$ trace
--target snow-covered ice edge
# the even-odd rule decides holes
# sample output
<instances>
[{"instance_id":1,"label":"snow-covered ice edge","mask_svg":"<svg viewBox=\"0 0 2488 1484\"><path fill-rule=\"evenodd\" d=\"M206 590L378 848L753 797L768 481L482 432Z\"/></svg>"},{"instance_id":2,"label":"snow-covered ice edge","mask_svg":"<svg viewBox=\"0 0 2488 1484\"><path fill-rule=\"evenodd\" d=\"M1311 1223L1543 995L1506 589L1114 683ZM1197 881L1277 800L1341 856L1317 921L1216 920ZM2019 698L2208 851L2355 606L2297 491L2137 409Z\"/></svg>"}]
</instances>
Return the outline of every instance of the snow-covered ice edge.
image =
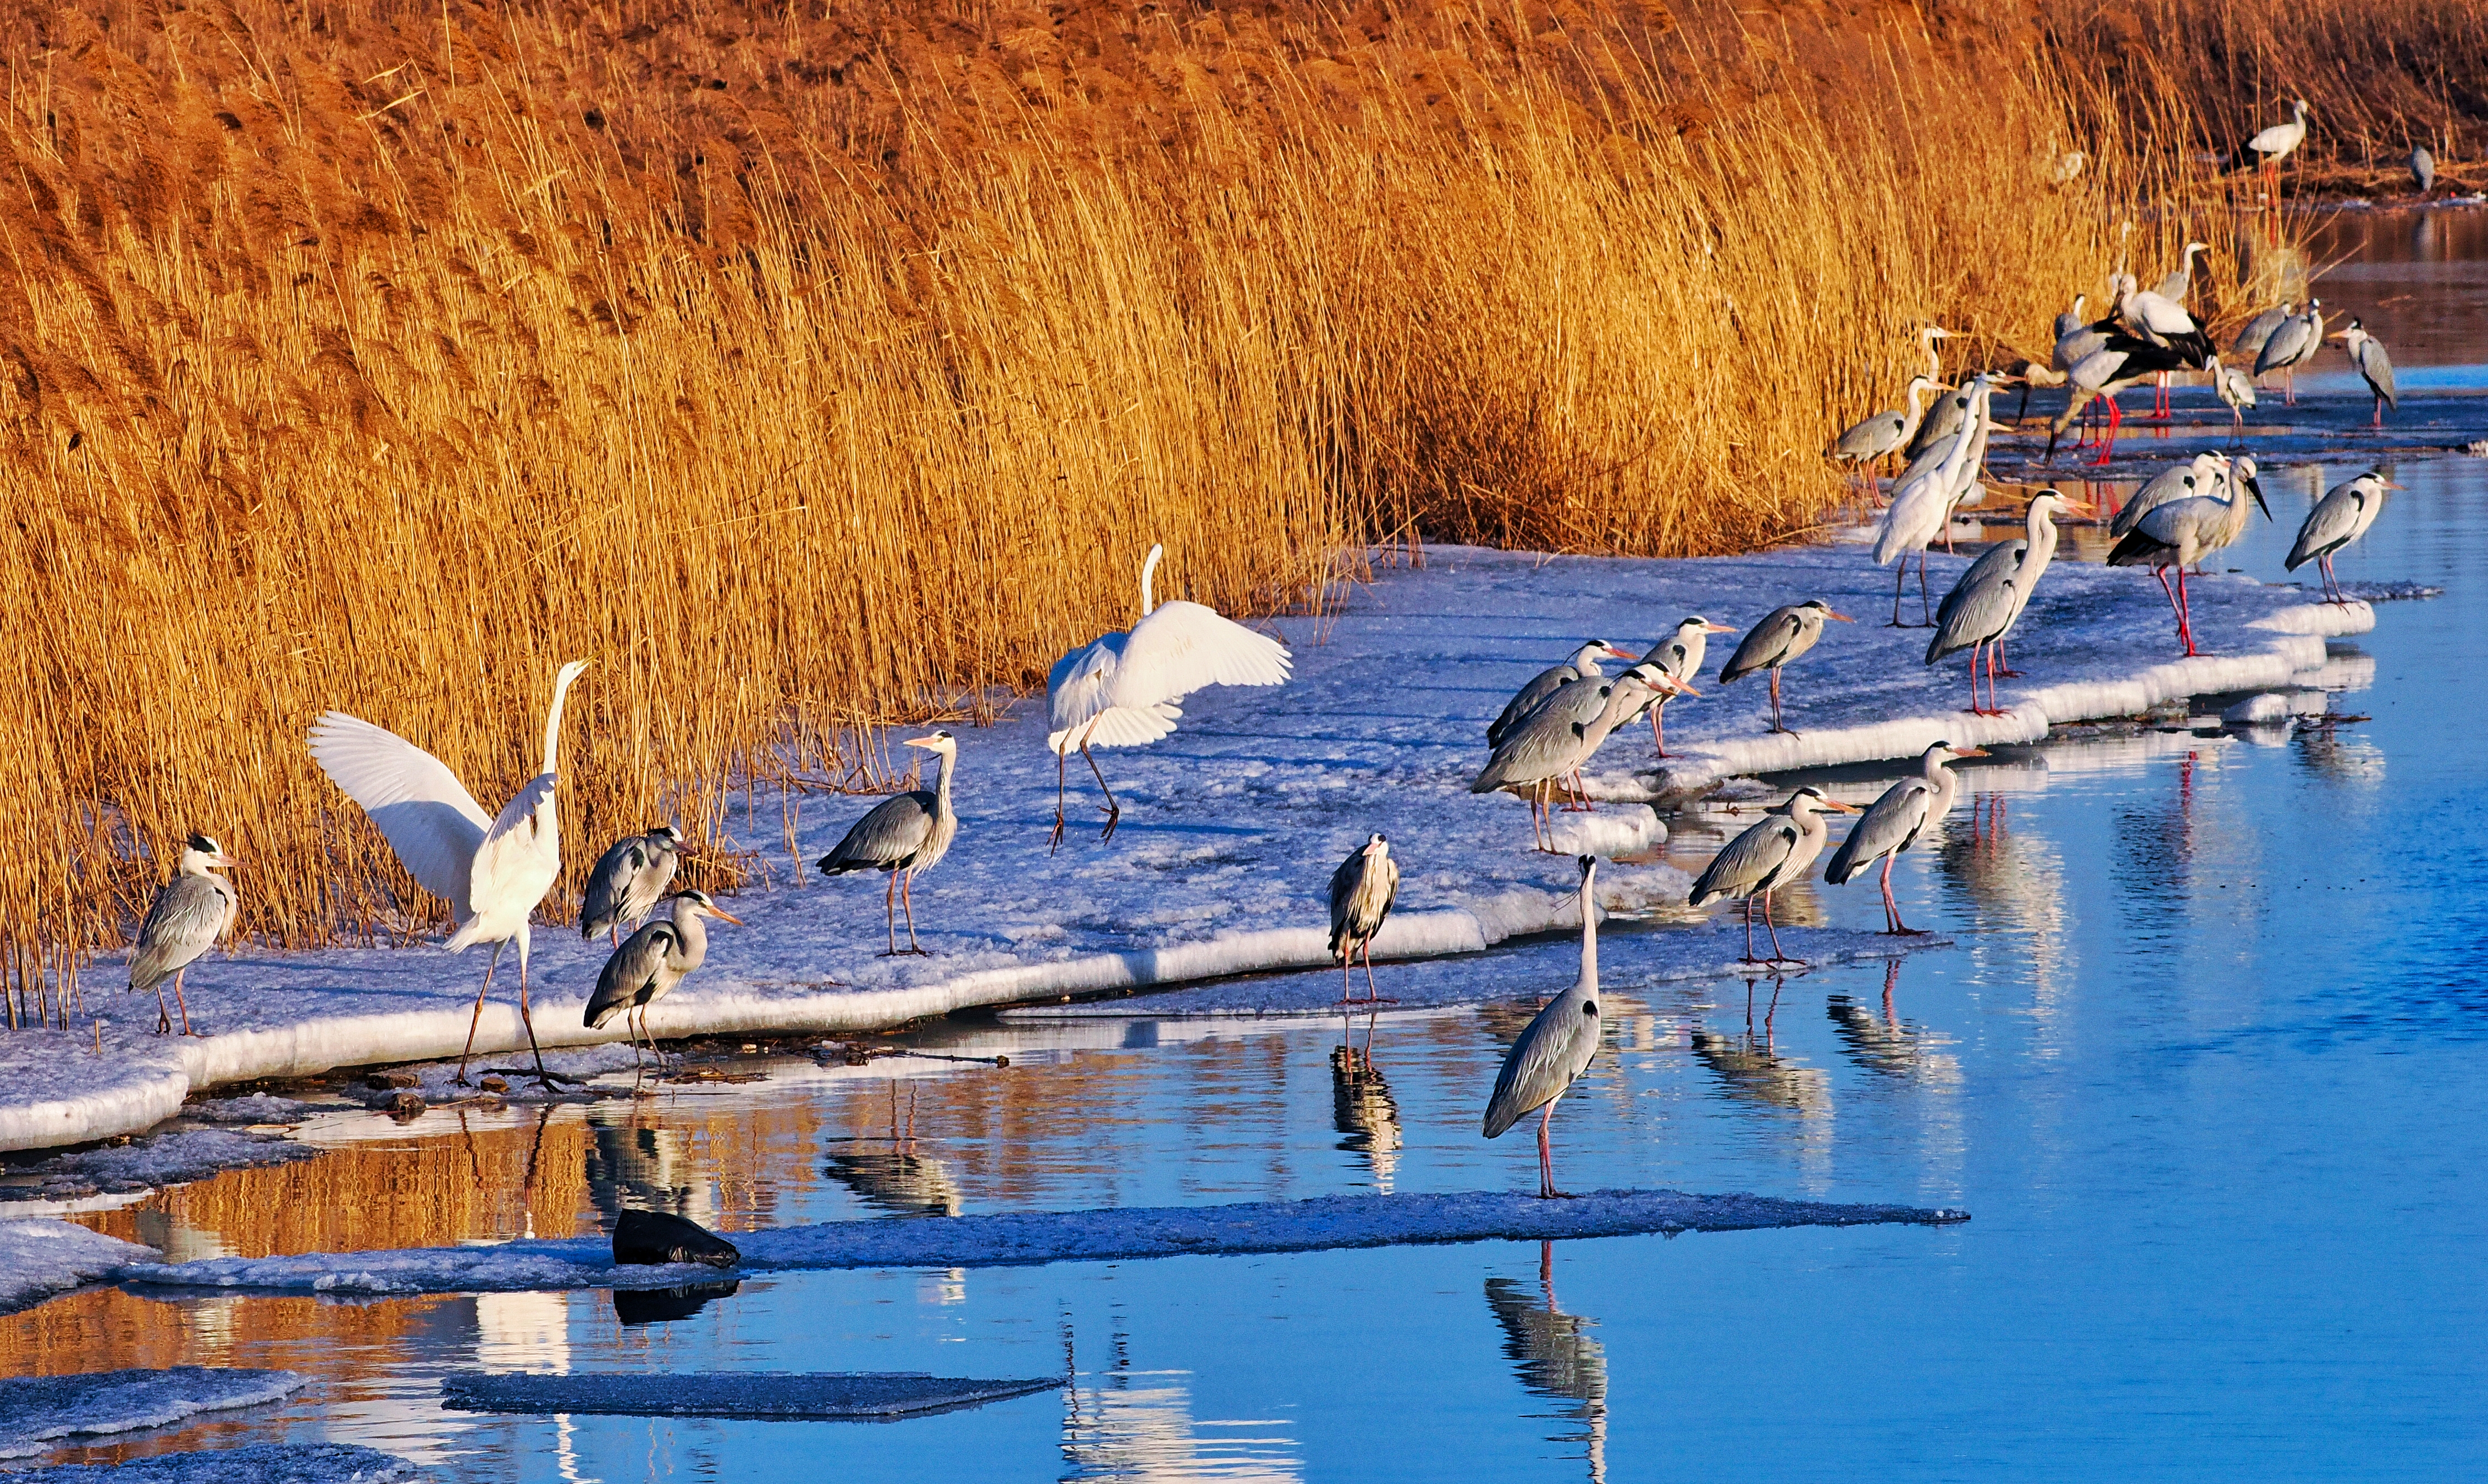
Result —
<instances>
[{"instance_id":1,"label":"snow-covered ice edge","mask_svg":"<svg viewBox=\"0 0 2488 1484\"><path fill-rule=\"evenodd\" d=\"M1891 1223L1937 1225L1967 1219L1965 1212L1893 1205L1823 1203L1742 1194L1703 1195L1662 1190L1601 1190L1556 1201L1512 1192L1346 1195L1200 1207L1142 1208L832 1222L730 1235L744 1256L739 1269L615 1265L605 1239L530 1240L480 1246L199 1260L181 1264L130 1264L114 1274L120 1281L157 1286L362 1296L596 1288L660 1288L717 1281L723 1274L849 1269L1003 1267L1196 1255L1228 1255L1506 1240L1568 1240L1637 1234Z\"/></svg>"},{"instance_id":2,"label":"snow-covered ice edge","mask_svg":"<svg viewBox=\"0 0 2488 1484\"><path fill-rule=\"evenodd\" d=\"M72 1222L49 1218L0 1221L0 1314L8 1313L102 1277L132 1263L159 1255L154 1249L118 1239Z\"/></svg>"},{"instance_id":3,"label":"snow-covered ice edge","mask_svg":"<svg viewBox=\"0 0 2488 1484\"><path fill-rule=\"evenodd\" d=\"M309 1383L308 1376L287 1371L182 1365L159 1369L137 1369L16 1378L0 1394L0 1460L33 1457L74 1438L93 1438L171 1425L207 1412L261 1405L283 1399Z\"/></svg>"}]
</instances>

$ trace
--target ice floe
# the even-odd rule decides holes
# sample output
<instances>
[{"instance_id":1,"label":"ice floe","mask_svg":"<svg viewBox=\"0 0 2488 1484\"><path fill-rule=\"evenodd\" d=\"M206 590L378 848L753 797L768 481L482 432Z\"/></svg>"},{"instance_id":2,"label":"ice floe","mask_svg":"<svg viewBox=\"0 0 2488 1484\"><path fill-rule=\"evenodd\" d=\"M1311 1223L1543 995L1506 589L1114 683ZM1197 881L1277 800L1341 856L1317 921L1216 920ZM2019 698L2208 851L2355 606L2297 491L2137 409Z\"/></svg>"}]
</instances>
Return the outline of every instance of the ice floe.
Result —
<instances>
[{"instance_id":1,"label":"ice floe","mask_svg":"<svg viewBox=\"0 0 2488 1484\"><path fill-rule=\"evenodd\" d=\"M757 1419L839 1419L877 1420L960 1410L1064 1386L1063 1377L1005 1380L937 1378L925 1373L827 1373L518 1374L457 1372L442 1379L442 1406L455 1410L539 1414L593 1414L699 1416Z\"/></svg>"},{"instance_id":2,"label":"ice floe","mask_svg":"<svg viewBox=\"0 0 2488 1484\"><path fill-rule=\"evenodd\" d=\"M10 1312L96 1279L126 1265L160 1256L153 1250L71 1222L52 1218L0 1220L0 1313Z\"/></svg>"},{"instance_id":3,"label":"ice floe","mask_svg":"<svg viewBox=\"0 0 2488 1484\"><path fill-rule=\"evenodd\" d=\"M286 1371L181 1365L163 1369L141 1369L16 1378L0 1389L0 1459L29 1458L70 1440L99 1437L170 1425L206 1412L259 1405L284 1398L307 1384L309 1377Z\"/></svg>"},{"instance_id":4,"label":"ice floe","mask_svg":"<svg viewBox=\"0 0 2488 1484\"><path fill-rule=\"evenodd\" d=\"M269 1444L152 1456L112 1465L63 1466L8 1473L11 1484L395 1484L419 1477L414 1464L365 1446L327 1444Z\"/></svg>"}]
</instances>

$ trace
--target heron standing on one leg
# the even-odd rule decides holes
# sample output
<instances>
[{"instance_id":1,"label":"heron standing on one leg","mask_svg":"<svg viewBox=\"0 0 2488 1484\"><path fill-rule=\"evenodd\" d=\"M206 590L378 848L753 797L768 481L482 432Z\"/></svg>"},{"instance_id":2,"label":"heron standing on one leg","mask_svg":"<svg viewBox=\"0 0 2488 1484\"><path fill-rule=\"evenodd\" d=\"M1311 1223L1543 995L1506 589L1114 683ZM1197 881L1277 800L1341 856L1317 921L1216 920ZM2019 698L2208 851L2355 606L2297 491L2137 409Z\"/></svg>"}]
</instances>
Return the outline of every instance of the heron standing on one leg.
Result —
<instances>
[{"instance_id":1,"label":"heron standing on one leg","mask_svg":"<svg viewBox=\"0 0 2488 1484\"><path fill-rule=\"evenodd\" d=\"M1329 887L1330 923L1329 952L1343 966L1343 1005L1350 1001L1350 966L1361 950L1369 984L1367 1002L1380 1002L1371 974L1371 946L1395 904L1400 874L1384 834L1376 832L1335 870Z\"/></svg>"},{"instance_id":2,"label":"heron standing on one leg","mask_svg":"<svg viewBox=\"0 0 2488 1484\"><path fill-rule=\"evenodd\" d=\"M143 921L129 965L129 988L139 993L154 989L159 999L159 1035L172 1031L172 1016L162 997L162 982L170 977L181 1015L181 1035L194 1035L187 1018L184 984L186 968L231 930L238 918L239 901L235 887L213 871L239 865L211 836L191 834L178 859L175 875L159 891Z\"/></svg>"},{"instance_id":3,"label":"heron standing on one leg","mask_svg":"<svg viewBox=\"0 0 2488 1484\"><path fill-rule=\"evenodd\" d=\"M1582 923L1581 966L1575 985L1541 1008L1506 1054L1483 1119L1483 1136L1496 1139L1528 1112L1543 1108L1538 1132L1542 1198L1564 1198L1553 1183L1550 1125L1555 1105L1595 1057L1601 1042L1599 992L1597 955L1595 883L1597 857L1586 854L1578 857L1580 875L1577 895Z\"/></svg>"},{"instance_id":4,"label":"heron standing on one leg","mask_svg":"<svg viewBox=\"0 0 2488 1484\"><path fill-rule=\"evenodd\" d=\"M910 928L910 947L903 953L921 955L912 918L912 878L941 861L957 832L958 821L950 798L957 745L951 732L940 728L925 737L905 740L904 744L935 753L939 765L935 788L900 793L873 807L817 864L822 873L832 876L877 868L888 873L885 915L890 943L883 956L898 956L893 928L902 904Z\"/></svg>"}]
</instances>

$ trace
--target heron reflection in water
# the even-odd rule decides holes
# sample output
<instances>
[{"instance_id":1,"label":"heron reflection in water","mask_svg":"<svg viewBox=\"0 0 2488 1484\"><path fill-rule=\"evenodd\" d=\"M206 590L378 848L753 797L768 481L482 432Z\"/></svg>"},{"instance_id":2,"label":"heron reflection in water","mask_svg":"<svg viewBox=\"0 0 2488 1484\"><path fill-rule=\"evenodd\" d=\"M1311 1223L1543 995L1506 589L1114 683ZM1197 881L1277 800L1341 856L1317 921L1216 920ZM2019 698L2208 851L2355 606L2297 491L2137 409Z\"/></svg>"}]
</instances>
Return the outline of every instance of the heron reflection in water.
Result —
<instances>
[{"instance_id":1,"label":"heron reflection in water","mask_svg":"<svg viewBox=\"0 0 2488 1484\"><path fill-rule=\"evenodd\" d=\"M945 1162L917 1152L915 1140L916 1088L911 1084L902 1122L895 1080L889 1083L889 1133L885 1135L848 1135L833 1139L850 1147L828 1155L823 1173L852 1190L865 1206L879 1211L903 1216L957 1216L962 1208L962 1193Z\"/></svg>"},{"instance_id":2,"label":"heron reflection in water","mask_svg":"<svg viewBox=\"0 0 2488 1484\"><path fill-rule=\"evenodd\" d=\"M708 1178L696 1165L686 1131L659 1126L635 1106L604 1104L588 1111L592 1141L586 1154L585 1176L590 1201L608 1226L625 1208L665 1213L711 1225L716 1218L706 1199Z\"/></svg>"},{"instance_id":3,"label":"heron reflection in water","mask_svg":"<svg viewBox=\"0 0 2488 1484\"><path fill-rule=\"evenodd\" d=\"M1897 1078L1908 1078L1918 1075L1929 1041L1922 1025L1903 1022L1897 1016L1893 999L1902 962L1896 958L1887 963L1880 1015L1847 994L1835 994L1827 996L1827 1013L1852 1060L1864 1070Z\"/></svg>"},{"instance_id":4,"label":"heron reflection in water","mask_svg":"<svg viewBox=\"0 0 2488 1484\"><path fill-rule=\"evenodd\" d=\"M1607 1421L1607 1369L1602 1346L1587 1333L1597 1321L1559 1310L1552 1284L1552 1243L1541 1243L1539 1292L1533 1294L1524 1282L1502 1276L1484 1280L1484 1297L1504 1335L1503 1354L1512 1362L1520 1385L1529 1394L1566 1405L1559 1416L1582 1424L1580 1432L1549 1438L1551 1442L1584 1443L1589 1478L1596 1484L1604 1484Z\"/></svg>"},{"instance_id":5,"label":"heron reflection in water","mask_svg":"<svg viewBox=\"0 0 2488 1484\"><path fill-rule=\"evenodd\" d=\"M1764 1035L1757 1037L1750 1028L1742 1035L1720 1035L1698 1026L1691 1030L1691 1050L1732 1097L1771 1109L1794 1113L1808 1122L1829 1116L1831 1106L1827 1077L1822 1070L1783 1059L1773 1051L1768 1030L1782 981L1773 978L1772 1011L1766 1012Z\"/></svg>"},{"instance_id":6,"label":"heron reflection in water","mask_svg":"<svg viewBox=\"0 0 2488 1484\"><path fill-rule=\"evenodd\" d=\"M1371 1056L1372 1015L1369 1014L1365 1047L1361 1051L1354 1046L1352 1028L1346 1043L1334 1048L1330 1060L1334 1105L1334 1127L1342 1136L1338 1148L1365 1156L1372 1169L1376 1191L1387 1194L1392 1190L1396 1166L1404 1139L1400 1114L1388 1081L1374 1065Z\"/></svg>"}]
</instances>

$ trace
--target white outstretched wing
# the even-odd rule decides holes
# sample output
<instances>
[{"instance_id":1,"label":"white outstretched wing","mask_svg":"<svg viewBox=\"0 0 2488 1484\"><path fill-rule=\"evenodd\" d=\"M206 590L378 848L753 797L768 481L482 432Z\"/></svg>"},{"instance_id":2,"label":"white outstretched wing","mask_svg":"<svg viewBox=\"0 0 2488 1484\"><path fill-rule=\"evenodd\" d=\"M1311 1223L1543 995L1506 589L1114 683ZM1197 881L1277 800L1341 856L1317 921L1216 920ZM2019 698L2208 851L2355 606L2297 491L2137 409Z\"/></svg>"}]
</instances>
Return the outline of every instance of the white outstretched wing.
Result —
<instances>
[{"instance_id":1,"label":"white outstretched wing","mask_svg":"<svg viewBox=\"0 0 2488 1484\"><path fill-rule=\"evenodd\" d=\"M1227 619L1202 604L1178 601L1162 604L1131 630L1106 695L1116 707L1140 709L1175 701L1205 686L1276 686L1289 679L1291 658L1284 644Z\"/></svg>"},{"instance_id":2,"label":"white outstretched wing","mask_svg":"<svg viewBox=\"0 0 2488 1484\"><path fill-rule=\"evenodd\" d=\"M422 887L448 902L459 920L469 915L470 869L492 823L453 773L436 757L387 730L339 712L329 712L315 724L309 739L312 756L341 791L362 807L387 839L404 866Z\"/></svg>"}]
</instances>

